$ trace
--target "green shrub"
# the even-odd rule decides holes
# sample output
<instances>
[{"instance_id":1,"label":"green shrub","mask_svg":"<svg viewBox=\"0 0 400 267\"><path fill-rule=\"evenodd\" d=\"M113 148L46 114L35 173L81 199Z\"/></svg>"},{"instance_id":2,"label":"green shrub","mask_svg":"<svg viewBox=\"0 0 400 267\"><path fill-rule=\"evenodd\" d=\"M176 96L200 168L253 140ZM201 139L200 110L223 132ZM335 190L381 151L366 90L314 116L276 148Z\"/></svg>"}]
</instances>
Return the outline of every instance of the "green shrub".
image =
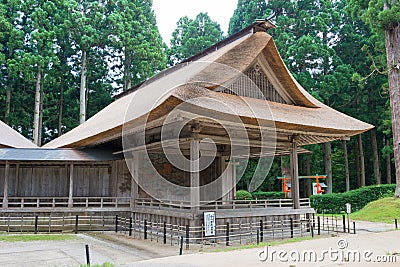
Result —
<instances>
[{"instance_id":1,"label":"green shrub","mask_svg":"<svg viewBox=\"0 0 400 267\"><path fill-rule=\"evenodd\" d=\"M352 207L352 212L357 211L361 209L370 202L377 200L384 197L392 196L394 195L396 184L386 184L383 185L366 186L358 189L343 193L338 193L318 195L314 195L310 197L311 205L316 211L318 213L340 213L346 211L345 203L351 203Z\"/></svg>"},{"instance_id":2,"label":"green shrub","mask_svg":"<svg viewBox=\"0 0 400 267\"><path fill-rule=\"evenodd\" d=\"M252 198L252 194L245 190L238 190L236 193L236 199L239 200L251 200Z\"/></svg>"},{"instance_id":3,"label":"green shrub","mask_svg":"<svg viewBox=\"0 0 400 267\"><path fill-rule=\"evenodd\" d=\"M280 191L273 192L269 192L257 191L258 192L253 192L252 195L253 199L277 199L284 198L284 193Z\"/></svg>"}]
</instances>

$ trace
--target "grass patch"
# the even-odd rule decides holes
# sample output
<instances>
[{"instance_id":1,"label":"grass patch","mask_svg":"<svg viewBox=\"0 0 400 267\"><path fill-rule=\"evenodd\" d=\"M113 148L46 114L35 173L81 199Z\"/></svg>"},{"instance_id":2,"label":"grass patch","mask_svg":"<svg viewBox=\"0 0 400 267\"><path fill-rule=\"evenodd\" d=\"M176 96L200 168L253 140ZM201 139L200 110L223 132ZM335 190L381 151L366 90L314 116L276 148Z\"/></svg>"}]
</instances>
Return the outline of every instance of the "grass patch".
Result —
<instances>
[{"instance_id":1,"label":"grass patch","mask_svg":"<svg viewBox=\"0 0 400 267\"><path fill-rule=\"evenodd\" d=\"M378 222L393 223L395 218L400 219L400 199L392 197L387 197L369 203L362 209L356 212L351 214L351 219L356 220L361 220L365 221Z\"/></svg>"},{"instance_id":2,"label":"grass patch","mask_svg":"<svg viewBox=\"0 0 400 267\"><path fill-rule=\"evenodd\" d=\"M263 242L258 244L253 244L238 246L225 247L223 248L205 249L202 251L207 252L225 252L237 250L248 249L269 246L274 246L284 244L297 242L314 239L318 238L322 238L322 236L315 237L313 238L310 236L306 237L295 237L290 239L286 239L268 242Z\"/></svg>"},{"instance_id":3,"label":"grass patch","mask_svg":"<svg viewBox=\"0 0 400 267\"><path fill-rule=\"evenodd\" d=\"M76 238L74 235L66 234L61 235L59 234L16 234L14 235L0 235L0 241L5 242L20 242L41 241L58 241L71 240Z\"/></svg>"}]
</instances>

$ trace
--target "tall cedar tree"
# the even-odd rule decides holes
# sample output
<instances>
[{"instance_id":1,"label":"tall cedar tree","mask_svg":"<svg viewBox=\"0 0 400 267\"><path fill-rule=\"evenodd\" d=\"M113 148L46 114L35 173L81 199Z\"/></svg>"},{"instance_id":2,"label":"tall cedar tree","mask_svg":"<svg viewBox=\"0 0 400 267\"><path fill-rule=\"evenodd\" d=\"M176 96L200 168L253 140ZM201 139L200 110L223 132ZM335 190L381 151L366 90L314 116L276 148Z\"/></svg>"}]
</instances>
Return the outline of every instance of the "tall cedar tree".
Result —
<instances>
[{"instance_id":1,"label":"tall cedar tree","mask_svg":"<svg viewBox=\"0 0 400 267\"><path fill-rule=\"evenodd\" d=\"M165 66L165 52L156 26L155 19L150 0L122 2L118 1L96 1L60 0L26 1L4 0L0 6L0 96L1 118L28 138L32 138L33 128L35 88L39 89L38 102L39 116L39 127L43 126L43 130L37 139L47 142L78 125L81 102L85 109L86 117L94 114L112 101L112 96L118 89L120 76L109 61L124 57L117 51L122 51L121 47L115 40L123 40L123 33L133 33L128 38L138 40L138 45L131 50L134 55L131 73L133 83L146 79ZM132 32L132 25L147 25ZM40 83L38 83L38 63L41 67ZM131 6L132 11L125 7L133 2ZM86 62L84 58L82 51L86 53ZM130 23L119 23L124 20ZM128 18L133 13L137 15Z\"/></svg>"},{"instance_id":2,"label":"tall cedar tree","mask_svg":"<svg viewBox=\"0 0 400 267\"><path fill-rule=\"evenodd\" d=\"M122 65L117 63L113 67L116 71L123 69L122 85L123 91L153 75L166 67L166 60L163 41L157 27L154 11L152 9L152 0L120 0L116 2L117 8L114 17L116 25L116 31L112 33L112 46L110 52L116 49L118 53L111 53L121 55L119 60L114 60L114 62L122 62Z\"/></svg>"},{"instance_id":3,"label":"tall cedar tree","mask_svg":"<svg viewBox=\"0 0 400 267\"><path fill-rule=\"evenodd\" d=\"M238 0L238 3L233 15L230 20L229 25L228 34L230 35L235 33L255 22L256 19L262 19L268 17L267 10L266 0Z\"/></svg>"},{"instance_id":4,"label":"tall cedar tree","mask_svg":"<svg viewBox=\"0 0 400 267\"><path fill-rule=\"evenodd\" d=\"M210 18L207 13L199 13L194 20L190 19L186 16L179 19L177 23L177 27L172 35L171 44L169 51L169 65L175 65L184 59L194 55L201 51L218 42L224 38L219 24Z\"/></svg>"},{"instance_id":5,"label":"tall cedar tree","mask_svg":"<svg viewBox=\"0 0 400 267\"><path fill-rule=\"evenodd\" d=\"M395 196L400 198L400 113L400 30L400 3L396 0L372 0L368 1L350 0L347 8L350 9L355 17L361 15L364 20L369 23L372 29L376 30L378 32L384 33L385 37L386 53L387 61L388 81L390 96L390 102L392 118L392 130L394 146L394 155L396 171L396 189Z\"/></svg>"}]
</instances>

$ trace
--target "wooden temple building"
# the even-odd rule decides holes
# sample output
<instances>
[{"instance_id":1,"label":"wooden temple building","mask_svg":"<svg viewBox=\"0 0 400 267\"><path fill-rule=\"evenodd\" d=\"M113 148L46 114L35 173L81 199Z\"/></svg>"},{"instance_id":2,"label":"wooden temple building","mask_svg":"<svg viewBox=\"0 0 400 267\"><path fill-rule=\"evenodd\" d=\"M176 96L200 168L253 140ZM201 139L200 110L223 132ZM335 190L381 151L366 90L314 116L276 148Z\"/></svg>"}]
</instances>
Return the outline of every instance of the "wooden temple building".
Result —
<instances>
[{"instance_id":1,"label":"wooden temple building","mask_svg":"<svg viewBox=\"0 0 400 267\"><path fill-rule=\"evenodd\" d=\"M298 153L306 152L301 146L345 139L369 130L372 126L341 113L323 104L310 95L291 75L280 56L272 38L266 31L272 26L268 21L257 22L176 66L164 71L117 97L115 101L82 124L40 148L18 145L27 143L0 124L0 193L2 201L1 212L38 212L131 213L136 217L156 221L178 222L182 224L201 225L204 211L215 211L217 222L223 223L243 218L256 221L265 218L289 217L314 213L308 199L299 198L298 165ZM291 155L292 199L245 202L235 200L235 185L241 175L235 172L237 162L246 158L269 158L277 155Z\"/></svg>"}]
</instances>

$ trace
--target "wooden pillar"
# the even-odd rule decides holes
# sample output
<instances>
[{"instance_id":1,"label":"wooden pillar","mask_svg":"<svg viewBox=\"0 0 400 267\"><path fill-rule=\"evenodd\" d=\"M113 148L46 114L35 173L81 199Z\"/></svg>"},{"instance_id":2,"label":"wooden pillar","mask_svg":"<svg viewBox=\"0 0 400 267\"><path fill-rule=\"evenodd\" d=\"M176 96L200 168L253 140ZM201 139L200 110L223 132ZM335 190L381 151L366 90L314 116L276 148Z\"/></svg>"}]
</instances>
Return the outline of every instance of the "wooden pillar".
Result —
<instances>
[{"instance_id":1,"label":"wooden pillar","mask_svg":"<svg viewBox=\"0 0 400 267\"><path fill-rule=\"evenodd\" d=\"M68 207L71 208L73 207L73 182L74 174L73 176L74 171L74 167L73 163L70 164L69 175L69 190L68 203Z\"/></svg>"},{"instance_id":2,"label":"wooden pillar","mask_svg":"<svg viewBox=\"0 0 400 267\"><path fill-rule=\"evenodd\" d=\"M200 150L200 146L199 141L197 138L193 138L190 142L190 201L191 205L192 213L197 214L199 210L200 200L200 187L199 189L200 183L199 162Z\"/></svg>"},{"instance_id":3,"label":"wooden pillar","mask_svg":"<svg viewBox=\"0 0 400 267\"><path fill-rule=\"evenodd\" d=\"M222 201L231 201L235 199L236 197L236 167L237 163L233 161L232 160L228 161L229 158L226 156L221 156L220 159L221 172L221 176ZM225 172L222 176L222 174L225 170Z\"/></svg>"},{"instance_id":4,"label":"wooden pillar","mask_svg":"<svg viewBox=\"0 0 400 267\"><path fill-rule=\"evenodd\" d=\"M20 165L18 164L16 164L15 180L14 192L14 196L17 197L19 196L19 169Z\"/></svg>"},{"instance_id":5,"label":"wooden pillar","mask_svg":"<svg viewBox=\"0 0 400 267\"><path fill-rule=\"evenodd\" d=\"M298 164L297 145L296 141L293 137L291 152L290 150L290 157L291 177L291 192L293 203L293 208L295 209L299 209L300 207L299 187L298 172Z\"/></svg>"},{"instance_id":6,"label":"wooden pillar","mask_svg":"<svg viewBox=\"0 0 400 267\"><path fill-rule=\"evenodd\" d=\"M132 166L131 172L132 170L131 183L131 192L130 207L133 208L134 208L136 199L138 198L138 185L137 181L139 180L139 176L140 156L140 152L133 152L132 155L133 156L132 161Z\"/></svg>"},{"instance_id":7,"label":"wooden pillar","mask_svg":"<svg viewBox=\"0 0 400 267\"><path fill-rule=\"evenodd\" d=\"M221 185L222 201L229 201L229 189L230 181L229 183L230 173L229 166L226 161L228 160L228 157L224 156L220 156L222 157L219 157L220 166L221 180Z\"/></svg>"},{"instance_id":8,"label":"wooden pillar","mask_svg":"<svg viewBox=\"0 0 400 267\"><path fill-rule=\"evenodd\" d=\"M231 181L232 185L231 187L231 191L230 195L231 195L230 199L232 200L236 199L236 167L238 164L239 163L235 161L230 163L232 170L231 168L232 173L232 177Z\"/></svg>"},{"instance_id":9,"label":"wooden pillar","mask_svg":"<svg viewBox=\"0 0 400 267\"><path fill-rule=\"evenodd\" d=\"M326 181L327 188L326 189L326 194L330 194L332 193L333 185L332 162L332 157L331 144L330 142L326 142L327 143L324 143L325 162L325 171L327 176L325 181Z\"/></svg>"},{"instance_id":10,"label":"wooden pillar","mask_svg":"<svg viewBox=\"0 0 400 267\"><path fill-rule=\"evenodd\" d=\"M4 182L3 202L2 205L3 208L8 208L8 184L9 178L10 166L9 161L6 161L5 171Z\"/></svg>"}]
</instances>

